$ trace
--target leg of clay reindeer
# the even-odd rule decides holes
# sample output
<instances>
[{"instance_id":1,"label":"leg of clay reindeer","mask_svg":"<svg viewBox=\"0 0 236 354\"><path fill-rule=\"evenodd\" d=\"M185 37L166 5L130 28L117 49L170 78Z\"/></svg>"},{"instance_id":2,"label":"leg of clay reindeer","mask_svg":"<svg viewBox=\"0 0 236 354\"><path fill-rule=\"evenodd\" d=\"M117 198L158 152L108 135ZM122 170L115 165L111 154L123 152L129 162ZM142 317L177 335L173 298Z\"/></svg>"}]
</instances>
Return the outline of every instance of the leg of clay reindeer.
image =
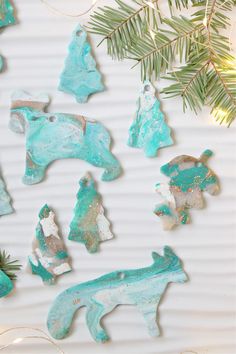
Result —
<instances>
[{"instance_id":1,"label":"leg of clay reindeer","mask_svg":"<svg viewBox=\"0 0 236 354\"><path fill-rule=\"evenodd\" d=\"M157 308L159 300L154 301L156 302L151 303L147 303L143 304L143 303L138 305L139 310L142 314L144 318L148 328L149 334L152 336L158 336L161 334L160 333L157 322Z\"/></svg>"},{"instance_id":2,"label":"leg of clay reindeer","mask_svg":"<svg viewBox=\"0 0 236 354\"><path fill-rule=\"evenodd\" d=\"M23 178L23 183L27 184L28 185L39 183L41 181L42 181L45 175L45 171L47 166L41 166L37 165L35 162L34 163L29 152L27 152L26 157L26 161L25 174Z\"/></svg>"},{"instance_id":3,"label":"leg of clay reindeer","mask_svg":"<svg viewBox=\"0 0 236 354\"><path fill-rule=\"evenodd\" d=\"M102 180L105 181L110 181L116 179L121 173L121 167L119 161L114 157L110 151L103 148L104 149L97 150L93 155L89 157L89 161L87 161L91 163L95 166L105 168L105 171L102 176Z\"/></svg>"},{"instance_id":4,"label":"leg of clay reindeer","mask_svg":"<svg viewBox=\"0 0 236 354\"><path fill-rule=\"evenodd\" d=\"M109 337L105 330L101 325L100 322L103 316L111 311L109 308L109 310L102 305L94 302L91 302L90 307L88 307L86 317L88 327L90 332L92 336L96 342L101 342L101 343L105 342L109 340Z\"/></svg>"}]
</instances>

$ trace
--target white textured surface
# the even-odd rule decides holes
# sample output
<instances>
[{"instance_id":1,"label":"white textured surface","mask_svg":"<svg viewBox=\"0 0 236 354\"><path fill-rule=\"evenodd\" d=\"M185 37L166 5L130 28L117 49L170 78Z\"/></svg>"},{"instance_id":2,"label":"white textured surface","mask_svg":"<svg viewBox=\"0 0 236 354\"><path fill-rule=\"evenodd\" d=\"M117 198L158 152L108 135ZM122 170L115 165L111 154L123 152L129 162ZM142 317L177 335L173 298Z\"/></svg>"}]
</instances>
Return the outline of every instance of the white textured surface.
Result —
<instances>
[{"instance_id":1,"label":"white textured surface","mask_svg":"<svg viewBox=\"0 0 236 354\"><path fill-rule=\"evenodd\" d=\"M112 338L111 342L105 345L97 345L92 340L85 325L84 310L77 316L71 336L59 343L67 354L103 354L178 354L185 350L193 350L200 354L236 354L235 286L236 254L235 236L236 182L235 159L235 122L230 129L217 126L210 118L207 109L197 118L189 112L183 115L180 100L163 102L162 106L175 133L176 146L161 150L158 159L145 159L143 152L126 146L127 134L135 109L135 103L139 89L139 72L129 70L131 64L112 62L102 46L96 49L96 56L104 75L107 91L96 95L85 105L76 104L71 96L58 92L56 88L72 31L76 22L52 14L39 1L25 0L15 0L20 24L6 29L1 35L0 52L7 58L8 70L0 76L0 162L6 182L14 200L15 214L0 219L0 247L5 249L25 265L30 249L39 210L45 202L55 209L65 238L68 233L79 180L89 169L98 181L102 172L79 160L66 160L54 163L49 169L46 181L38 185L27 187L21 183L24 167L24 136L17 135L8 130L10 95L13 90L23 88L34 93L48 92L53 99L50 110L78 113L101 120L110 130L114 139L113 149L123 165L125 173L121 178L111 183L99 183L99 190L103 195L109 219L113 222L113 230L116 238L101 245L101 253L89 256L84 246L67 241L67 245L73 260L74 272L61 277L57 285L52 287L44 287L37 276L32 276L24 269L19 276L14 295L0 301L0 329L20 325L33 326L46 329L45 323L49 307L56 294L77 282L87 280L118 268L140 267L151 263L151 250L160 250L164 244L171 245L182 259L190 281L184 285L173 284L169 288L159 310L160 322L163 333L160 338L150 339L143 320L135 307L120 307L105 319L105 324ZM214 155L208 162L221 179L222 191L219 197L206 196L207 208L201 211L192 211L193 224L171 232L163 232L159 219L152 213L155 203L160 200L154 189L155 182L167 180L159 172L160 166L175 156L184 153L198 156L206 148L213 149ZM28 342L6 353L42 354L55 353L46 343L36 345Z\"/></svg>"}]
</instances>

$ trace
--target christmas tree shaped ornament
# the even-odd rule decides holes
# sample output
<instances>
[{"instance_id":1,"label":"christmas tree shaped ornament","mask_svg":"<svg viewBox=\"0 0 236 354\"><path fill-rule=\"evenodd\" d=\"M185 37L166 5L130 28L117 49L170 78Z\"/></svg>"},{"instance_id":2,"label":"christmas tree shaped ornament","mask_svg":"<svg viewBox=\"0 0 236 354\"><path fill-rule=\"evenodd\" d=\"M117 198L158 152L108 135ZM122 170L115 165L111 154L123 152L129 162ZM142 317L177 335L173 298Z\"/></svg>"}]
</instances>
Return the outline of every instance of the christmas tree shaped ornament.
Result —
<instances>
[{"instance_id":1,"label":"christmas tree shaped ornament","mask_svg":"<svg viewBox=\"0 0 236 354\"><path fill-rule=\"evenodd\" d=\"M16 91L12 97L12 102L10 128L17 133L22 133L26 132L26 162L25 175L22 182L29 185L41 182L44 179L46 170L50 163L58 159L71 158L76 158L84 160L95 166L105 169L101 179L108 182L118 177L121 173L121 168L120 164L110 151L111 139L110 134L102 124L96 121L87 119L80 115L60 113L46 113L45 110L49 103L49 97L43 94L37 97L33 97L24 91Z\"/></svg>"},{"instance_id":2,"label":"christmas tree shaped ornament","mask_svg":"<svg viewBox=\"0 0 236 354\"><path fill-rule=\"evenodd\" d=\"M175 158L165 165L161 167L161 172L170 178L169 184L157 183L156 188L157 192L164 197L165 202L156 206L154 213L161 218L163 222L163 227L165 230L169 230L178 225L182 224L186 224L190 222L190 216L188 210L192 208L199 209L203 208L204 206L203 192L207 192L212 195L218 194L220 188L218 179L214 172L206 165L207 161L212 155L212 150L205 150L199 159L188 155L182 155Z\"/></svg>"},{"instance_id":3,"label":"christmas tree shaped ornament","mask_svg":"<svg viewBox=\"0 0 236 354\"><path fill-rule=\"evenodd\" d=\"M13 24L17 21L16 20L14 16L14 9L10 1L8 0L0 0L0 28L3 27Z\"/></svg>"},{"instance_id":4,"label":"christmas tree shaped ornament","mask_svg":"<svg viewBox=\"0 0 236 354\"><path fill-rule=\"evenodd\" d=\"M60 78L59 90L70 94L74 95L78 103L85 103L90 95L104 90L104 86L102 82L102 77L100 73L96 67L96 63L91 53L91 47L87 40L87 34L84 28L78 25L73 33L72 40L69 46L69 53L67 58L65 62L65 66Z\"/></svg>"},{"instance_id":5,"label":"christmas tree shaped ornament","mask_svg":"<svg viewBox=\"0 0 236 354\"><path fill-rule=\"evenodd\" d=\"M135 119L129 130L129 135L128 144L130 147L143 148L144 152L147 157L155 157L159 149L168 146L173 145L173 141L171 137L171 131L167 124L165 120L164 115L161 111L160 107L160 103L155 95L155 89L149 81L145 81L142 85L140 96L137 103L137 107L138 107Z\"/></svg>"},{"instance_id":6,"label":"christmas tree shaped ornament","mask_svg":"<svg viewBox=\"0 0 236 354\"><path fill-rule=\"evenodd\" d=\"M155 252L152 253L153 263L145 268L115 271L94 280L79 284L68 289L60 294L53 303L48 316L48 328L51 335L57 339L61 339L68 335L75 314L78 309L85 306L87 309L86 319L89 330L94 340L98 342L104 342L109 340L109 336L103 327L100 322L105 315L109 313L117 306L123 304L136 305L146 321L149 332L151 336L157 336L160 334L157 322L157 309L161 299L167 287L168 283L174 282L181 283L187 281L187 276L182 267L181 262L171 249L167 245L164 249L164 257Z\"/></svg>"},{"instance_id":7,"label":"christmas tree shaped ornament","mask_svg":"<svg viewBox=\"0 0 236 354\"><path fill-rule=\"evenodd\" d=\"M69 238L70 240L79 242L84 244L90 253L94 253L98 251L100 242L108 240L114 237L110 230L110 223L104 214L104 209L102 205L102 199L101 195L97 192L94 180L91 175L87 173L79 182L80 186L79 191L77 195L77 202L76 206L74 210L74 217L71 223L70 228Z\"/></svg>"},{"instance_id":8,"label":"christmas tree shaped ornament","mask_svg":"<svg viewBox=\"0 0 236 354\"><path fill-rule=\"evenodd\" d=\"M63 241L58 232L58 227L55 221L55 215L53 211L46 205L40 210L39 216L39 222L36 229L36 237L33 243L33 252L31 256L29 256L29 263L33 274L39 275L45 284L50 285L54 283L57 277L63 274L71 271L70 261Z\"/></svg>"},{"instance_id":9,"label":"christmas tree shaped ornament","mask_svg":"<svg viewBox=\"0 0 236 354\"><path fill-rule=\"evenodd\" d=\"M10 259L10 255L9 255L4 251L0 251L0 298L4 297L11 293L14 287L13 282L15 279L16 281L16 276L15 272L19 270L21 267L18 263L18 261L11 261Z\"/></svg>"},{"instance_id":10,"label":"christmas tree shaped ornament","mask_svg":"<svg viewBox=\"0 0 236 354\"><path fill-rule=\"evenodd\" d=\"M0 216L7 215L7 214L11 214L13 211L13 209L11 205L11 199L7 191L6 190L5 184L3 180L0 175Z\"/></svg>"}]
</instances>

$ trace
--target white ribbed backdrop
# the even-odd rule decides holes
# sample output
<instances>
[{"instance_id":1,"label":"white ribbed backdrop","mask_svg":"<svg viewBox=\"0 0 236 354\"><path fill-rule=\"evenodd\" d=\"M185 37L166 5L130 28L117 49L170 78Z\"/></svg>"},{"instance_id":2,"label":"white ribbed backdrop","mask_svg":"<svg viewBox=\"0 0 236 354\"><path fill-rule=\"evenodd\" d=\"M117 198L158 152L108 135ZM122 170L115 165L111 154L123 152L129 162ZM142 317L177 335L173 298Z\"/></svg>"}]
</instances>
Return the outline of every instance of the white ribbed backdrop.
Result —
<instances>
[{"instance_id":1,"label":"white ribbed backdrop","mask_svg":"<svg viewBox=\"0 0 236 354\"><path fill-rule=\"evenodd\" d=\"M0 218L0 247L5 249L15 258L19 259L24 266L16 283L16 288L12 295L0 301L0 329L17 326L27 326L45 329L48 310L56 295L68 287L118 269L143 267L151 263L151 251L161 251L164 245L171 245L184 263L184 267L189 276L189 282L185 284L173 284L169 286L158 313L162 336L154 339L149 337L143 319L135 307L127 306L119 307L103 321L112 339L109 343L103 345L94 343L86 327L84 310L77 314L70 336L58 343L67 354L179 354L183 351L194 351L198 354L236 354L236 322L235 273L236 267L235 222L236 196L235 142L236 122L229 129L214 122L207 108L197 117L189 111L183 114L181 100L162 100L162 108L174 133L175 145L160 151L157 158L147 159L141 150L131 149L126 145L128 130L134 116L140 84L139 70L129 70L133 63L112 61L107 55L105 45L96 48L99 38L93 35L91 41L106 84L106 91L91 98L87 104L81 105L76 103L73 97L57 91L58 80L67 51L72 32L78 21L53 14L38 0L14 0L19 24L6 28L1 34L0 51L7 59L7 69L0 77L0 163L5 180L14 202L15 214ZM11 93L17 89L25 89L32 93L47 92L53 98L49 111L77 113L100 120L111 132L113 139L113 150L125 169L122 177L110 183L100 181L101 171L80 160L64 160L53 163L50 167L45 181L35 186L26 186L20 181L24 171L25 151L25 136L12 133L8 128ZM222 190L218 197L206 196L206 209L199 211L191 211L192 224L180 227L172 232L163 231L160 220L153 214L153 208L160 200L154 188L156 182L168 180L158 172L161 165L180 154L200 155L205 148L211 148L215 153L208 163L220 178ZM40 278L29 273L26 268L39 210L46 202L56 211L59 224L73 262L73 272L60 278L55 286L47 287L42 284ZM67 240L68 233L78 188L78 181L86 171L91 171L98 182L98 187L104 198L104 204L116 238L101 245L101 252L95 255L88 254L84 246ZM6 353L33 354L47 354L56 352L48 344L31 340L6 351ZM83 11L90 1L51 1L62 9ZM22 331L5 339L0 337L1 344L13 338L29 333ZM99 3L112 5L113 1L106 0ZM81 23L87 23L88 16L81 19ZM236 10L232 19L236 21Z\"/></svg>"}]
</instances>

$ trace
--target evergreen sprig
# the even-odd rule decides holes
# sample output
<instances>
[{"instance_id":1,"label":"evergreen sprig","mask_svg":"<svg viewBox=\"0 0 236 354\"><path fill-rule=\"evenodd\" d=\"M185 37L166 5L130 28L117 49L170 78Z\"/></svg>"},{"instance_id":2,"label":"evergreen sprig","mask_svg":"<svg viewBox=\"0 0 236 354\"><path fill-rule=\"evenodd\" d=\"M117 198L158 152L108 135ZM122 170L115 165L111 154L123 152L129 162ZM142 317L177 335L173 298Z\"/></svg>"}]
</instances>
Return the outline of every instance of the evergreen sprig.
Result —
<instances>
[{"instance_id":1,"label":"evergreen sprig","mask_svg":"<svg viewBox=\"0 0 236 354\"><path fill-rule=\"evenodd\" d=\"M228 14L236 4L236 0L168 0L170 15L165 17L160 11L159 5L164 0L131 0L132 6L127 5L127 1L115 0L117 7L108 7L100 8L91 16L90 31L102 35L107 42L108 53L114 58L118 59L129 58L136 62L134 66L140 65L142 79L151 78L158 79L163 76L174 82L163 90L167 97L179 96L183 97L183 107L185 111L188 106L197 113L205 103L212 107L212 115L221 123L226 122L229 126L236 117L236 77L235 59L231 54L229 38L221 34L221 30L226 30L230 23ZM173 14L173 9L179 10L190 6L195 10L191 17ZM172 70L177 59L180 63L180 70Z\"/></svg>"},{"instance_id":2,"label":"evergreen sprig","mask_svg":"<svg viewBox=\"0 0 236 354\"><path fill-rule=\"evenodd\" d=\"M21 266L18 262L17 260L11 261L10 259L10 255L6 253L7 252L3 250L2 252L0 249L0 270L4 272L11 280L15 280L17 277L15 273L16 271L20 270Z\"/></svg>"}]
</instances>

